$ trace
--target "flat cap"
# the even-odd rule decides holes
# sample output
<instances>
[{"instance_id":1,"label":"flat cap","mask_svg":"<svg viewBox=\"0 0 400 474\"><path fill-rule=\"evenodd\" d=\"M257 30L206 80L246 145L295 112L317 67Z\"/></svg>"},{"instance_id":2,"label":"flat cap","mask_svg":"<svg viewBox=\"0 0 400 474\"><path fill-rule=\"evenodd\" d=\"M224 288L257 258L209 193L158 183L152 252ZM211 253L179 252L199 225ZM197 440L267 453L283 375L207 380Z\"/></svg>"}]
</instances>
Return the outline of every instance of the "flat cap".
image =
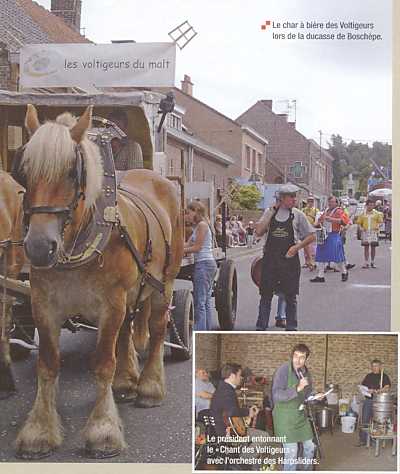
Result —
<instances>
[{"instance_id":1,"label":"flat cap","mask_svg":"<svg viewBox=\"0 0 400 474\"><path fill-rule=\"evenodd\" d=\"M300 189L299 187L293 184L289 183L285 184L284 184L279 187L278 192L279 195L288 194L292 194L297 193Z\"/></svg>"}]
</instances>

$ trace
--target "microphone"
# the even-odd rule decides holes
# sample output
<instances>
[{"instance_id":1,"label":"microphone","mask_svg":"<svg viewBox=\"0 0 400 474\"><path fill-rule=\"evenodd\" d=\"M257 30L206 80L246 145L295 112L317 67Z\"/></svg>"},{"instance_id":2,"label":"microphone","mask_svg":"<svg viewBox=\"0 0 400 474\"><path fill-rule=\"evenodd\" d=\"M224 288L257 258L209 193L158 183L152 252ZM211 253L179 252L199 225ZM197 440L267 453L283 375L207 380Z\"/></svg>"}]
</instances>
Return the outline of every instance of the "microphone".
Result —
<instances>
[{"instance_id":1,"label":"microphone","mask_svg":"<svg viewBox=\"0 0 400 474\"><path fill-rule=\"evenodd\" d=\"M299 379L301 379L305 378L305 370L304 372L302 368L298 368L300 369L296 369L296 373Z\"/></svg>"}]
</instances>

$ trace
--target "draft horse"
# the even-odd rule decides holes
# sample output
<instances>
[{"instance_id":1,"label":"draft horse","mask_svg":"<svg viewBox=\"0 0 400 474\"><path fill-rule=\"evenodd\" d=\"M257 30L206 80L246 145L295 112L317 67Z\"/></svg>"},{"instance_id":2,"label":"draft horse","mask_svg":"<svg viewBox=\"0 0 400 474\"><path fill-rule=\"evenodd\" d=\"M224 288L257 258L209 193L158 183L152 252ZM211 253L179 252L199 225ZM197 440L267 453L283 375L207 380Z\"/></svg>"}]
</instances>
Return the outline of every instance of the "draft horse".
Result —
<instances>
[{"instance_id":1,"label":"draft horse","mask_svg":"<svg viewBox=\"0 0 400 474\"><path fill-rule=\"evenodd\" d=\"M61 114L54 122L40 124L35 106L28 105L25 123L31 137L24 149L18 170L19 181L24 181L26 189L23 206L26 231L24 242L25 253L31 264L30 274L32 315L39 334L40 345L37 369L38 383L36 399L26 422L16 440L17 456L30 459L46 456L63 442L61 424L56 408L56 388L60 362L59 337L61 328L70 315L79 315L98 326L98 334L94 362L97 391L96 401L83 432L87 456L97 459L117 455L125 445L122 424L119 418L113 395L135 400L140 407L159 406L165 395L165 380L163 362L163 346L168 319L168 308L172 297L174 280L179 271L183 252L183 220L176 188L172 183L151 170L136 170L128 172L123 176L117 195L114 219L99 223L107 211L100 200L111 192L104 184L106 174L100 150L86 134L91 124L92 106L78 120L68 113ZM93 242L86 242L81 256L71 260L78 242L84 243L97 224L97 235ZM144 349L148 341L149 355L140 374L135 349ZM97 246L107 232L111 228L104 250ZM134 325L127 315L127 307L135 313Z\"/></svg>"},{"instance_id":2,"label":"draft horse","mask_svg":"<svg viewBox=\"0 0 400 474\"><path fill-rule=\"evenodd\" d=\"M22 200L23 188L16 183L7 172L0 171L0 274L15 279L17 278L22 268L24 260L24 255L22 245ZM15 392L15 385L11 369L11 363L9 337L12 323L12 300L3 291L0 287L0 336L0 400L8 397Z\"/></svg>"}]
</instances>

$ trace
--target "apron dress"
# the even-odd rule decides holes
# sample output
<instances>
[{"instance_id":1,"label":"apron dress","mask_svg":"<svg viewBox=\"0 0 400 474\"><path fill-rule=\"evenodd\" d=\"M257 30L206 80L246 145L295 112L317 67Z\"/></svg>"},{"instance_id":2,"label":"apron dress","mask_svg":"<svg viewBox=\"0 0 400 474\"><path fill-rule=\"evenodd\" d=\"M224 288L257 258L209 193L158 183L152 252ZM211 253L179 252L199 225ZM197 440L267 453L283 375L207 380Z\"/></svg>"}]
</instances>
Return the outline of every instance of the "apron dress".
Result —
<instances>
[{"instance_id":1,"label":"apron dress","mask_svg":"<svg viewBox=\"0 0 400 474\"><path fill-rule=\"evenodd\" d=\"M296 398L291 400L278 402L274 405L273 412L274 435L278 437L286 436L286 443L292 443L303 442L307 440L313 439L313 434L311 425L305 414L305 410L299 410L299 406L304 402L304 390L299 392ZM298 383L298 380L291 367L291 363L289 363L288 388L296 387Z\"/></svg>"},{"instance_id":2,"label":"apron dress","mask_svg":"<svg viewBox=\"0 0 400 474\"><path fill-rule=\"evenodd\" d=\"M260 291L261 295L269 295L280 292L286 295L295 295L299 294L299 284L301 268L298 254L290 258L286 258L286 254L289 248L295 244L293 224L294 215L291 209L289 217L285 222L280 222L276 220L277 209L271 220L267 241L265 245L262 266Z\"/></svg>"}]
</instances>

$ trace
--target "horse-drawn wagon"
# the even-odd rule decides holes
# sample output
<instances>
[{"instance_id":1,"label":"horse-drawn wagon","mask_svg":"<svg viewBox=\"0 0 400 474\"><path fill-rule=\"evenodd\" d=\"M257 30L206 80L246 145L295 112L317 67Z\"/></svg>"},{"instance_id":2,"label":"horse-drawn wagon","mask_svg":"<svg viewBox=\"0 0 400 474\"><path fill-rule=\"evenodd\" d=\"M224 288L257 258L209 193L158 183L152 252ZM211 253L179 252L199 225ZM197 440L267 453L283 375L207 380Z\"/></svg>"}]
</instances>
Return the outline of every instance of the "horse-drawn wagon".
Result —
<instances>
[{"instance_id":1,"label":"horse-drawn wagon","mask_svg":"<svg viewBox=\"0 0 400 474\"><path fill-rule=\"evenodd\" d=\"M92 95L84 94L61 94L15 93L5 91L0 93L0 153L3 170L12 171L18 156L18 150L29 138L24 126L27 104L35 104L41 121L54 119L67 110L77 116L81 115L87 106L93 106L93 129L89 131L89 138L103 144L103 148L107 149L107 144L114 136L125 138L123 132L111 122L103 119L117 108L124 109L129 119L127 136L141 145L144 168L157 171L161 174L167 175L166 132L166 123L160 115L171 111L171 104L166 108L162 106L163 95L153 92L141 91L125 93L108 93ZM29 276L29 268L25 267L17 280L0 276L0 287L7 288L8 295L14 298L13 313L13 322L14 328L11 334L12 354L15 358L24 358L36 346L34 342L35 327L31 315ZM184 360L191 357L193 317L193 302L191 288L175 288L173 295L172 308L166 345L170 347L172 357L178 360ZM214 254L219 267L214 286L215 304L221 329L228 330L233 329L236 317L237 295L237 277L233 261L226 258L226 251L215 245ZM210 221L214 222L214 205L212 196L201 195L190 186L186 189L184 183L184 169L179 176L166 176L175 184L180 197L182 209L191 198L200 198L207 201L210 213ZM63 326L74 332L82 327L97 329L80 315L72 315ZM191 280L193 272L193 261L186 256L182 261L178 279ZM106 177L109 181L106 185L112 198L112 176Z\"/></svg>"}]
</instances>

